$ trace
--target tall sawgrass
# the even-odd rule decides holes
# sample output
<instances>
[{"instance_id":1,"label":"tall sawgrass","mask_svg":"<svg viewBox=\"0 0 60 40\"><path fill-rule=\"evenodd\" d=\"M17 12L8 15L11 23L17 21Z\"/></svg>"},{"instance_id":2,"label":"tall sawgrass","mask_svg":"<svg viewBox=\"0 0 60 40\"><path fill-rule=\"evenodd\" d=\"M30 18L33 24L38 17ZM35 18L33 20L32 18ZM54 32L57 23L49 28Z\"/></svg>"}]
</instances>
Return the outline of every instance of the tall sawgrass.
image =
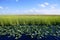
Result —
<instances>
[{"instance_id":1,"label":"tall sawgrass","mask_svg":"<svg viewBox=\"0 0 60 40\"><path fill-rule=\"evenodd\" d=\"M60 16L0 16L0 25L55 25L60 24Z\"/></svg>"}]
</instances>

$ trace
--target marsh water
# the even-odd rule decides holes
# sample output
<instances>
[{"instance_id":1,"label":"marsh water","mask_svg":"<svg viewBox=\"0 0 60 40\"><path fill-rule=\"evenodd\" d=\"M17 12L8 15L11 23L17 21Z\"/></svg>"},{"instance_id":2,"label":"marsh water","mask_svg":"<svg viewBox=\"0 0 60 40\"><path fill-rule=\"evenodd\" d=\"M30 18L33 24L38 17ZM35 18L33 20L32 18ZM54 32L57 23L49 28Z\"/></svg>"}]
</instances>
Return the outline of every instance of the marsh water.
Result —
<instances>
[{"instance_id":1,"label":"marsh water","mask_svg":"<svg viewBox=\"0 0 60 40\"><path fill-rule=\"evenodd\" d=\"M29 36L27 36L23 34L21 37L22 38L16 39L19 40L60 40L60 37L49 35L46 36L39 39L36 37L32 38ZM0 40L17 40L14 38L16 37L10 36L12 37L8 37L8 35L2 36L1 34L0 36Z\"/></svg>"},{"instance_id":2,"label":"marsh water","mask_svg":"<svg viewBox=\"0 0 60 40\"><path fill-rule=\"evenodd\" d=\"M47 35L44 34L44 37L41 37L42 38L35 36L33 38L31 38L31 35L22 34L22 36L19 38L17 40L60 40L60 25L56 25L54 26L54 25L53 26L45 26L45 25L44 26L36 26L35 24L34 26L29 25L29 26L25 26L25 25L20 27L20 28L22 28L23 30L20 31L27 31L27 30L24 30L25 28L28 29L28 33L33 33L34 31L38 31L37 34L39 33L39 29L42 29L40 31L42 34L41 35L43 35L43 33L47 33ZM10 37L9 34L6 34L6 35L0 35L0 40L16 40L14 36L11 35ZM11 30L11 29L14 29L15 27L10 26L10 28L8 27L9 28L5 27L4 29L8 28L7 29L10 29ZM19 27L16 27L16 29L14 30L13 31L17 31L17 29L19 29ZM29 28L31 31L29 32ZM47 33L47 30L49 33ZM24 27L23 29L22 27ZM32 30L32 29L34 29ZM3 28L3 27L2 28ZM7 30L6 30L7 31ZM2 32L2 31L1 31ZM12 31L11 31L12 32ZM15 32L16 33L16 32Z\"/></svg>"}]
</instances>

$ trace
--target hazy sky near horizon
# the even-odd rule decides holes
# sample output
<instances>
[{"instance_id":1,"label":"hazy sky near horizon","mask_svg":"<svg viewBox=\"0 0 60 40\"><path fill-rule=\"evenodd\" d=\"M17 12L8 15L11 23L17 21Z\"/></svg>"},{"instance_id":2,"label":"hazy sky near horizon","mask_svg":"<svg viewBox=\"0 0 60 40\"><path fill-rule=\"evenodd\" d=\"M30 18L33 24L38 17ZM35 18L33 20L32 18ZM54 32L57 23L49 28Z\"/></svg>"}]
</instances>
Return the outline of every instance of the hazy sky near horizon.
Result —
<instances>
[{"instance_id":1,"label":"hazy sky near horizon","mask_svg":"<svg viewBox=\"0 0 60 40\"><path fill-rule=\"evenodd\" d=\"M0 14L53 14L56 15L54 14L58 15L56 14L60 15L60 0L0 0Z\"/></svg>"}]
</instances>

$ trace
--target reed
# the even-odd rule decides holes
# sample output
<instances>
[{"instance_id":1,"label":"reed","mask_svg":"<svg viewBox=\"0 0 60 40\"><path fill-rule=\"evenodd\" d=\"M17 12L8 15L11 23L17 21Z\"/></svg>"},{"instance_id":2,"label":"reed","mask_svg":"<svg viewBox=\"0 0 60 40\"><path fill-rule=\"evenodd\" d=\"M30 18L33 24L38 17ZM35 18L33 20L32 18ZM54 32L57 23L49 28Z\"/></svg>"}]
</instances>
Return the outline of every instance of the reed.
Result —
<instances>
[{"instance_id":1,"label":"reed","mask_svg":"<svg viewBox=\"0 0 60 40\"><path fill-rule=\"evenodd\" d=\"M14 16L0 16L0 24L1 26L6 25L55 25L60 24L60 16L40 16L42 15L39 16L34 15L36 16L30 16L32 15L28 16L24 15L20 16L16 16L12 15Z\"/></svg>"}]
</instances>

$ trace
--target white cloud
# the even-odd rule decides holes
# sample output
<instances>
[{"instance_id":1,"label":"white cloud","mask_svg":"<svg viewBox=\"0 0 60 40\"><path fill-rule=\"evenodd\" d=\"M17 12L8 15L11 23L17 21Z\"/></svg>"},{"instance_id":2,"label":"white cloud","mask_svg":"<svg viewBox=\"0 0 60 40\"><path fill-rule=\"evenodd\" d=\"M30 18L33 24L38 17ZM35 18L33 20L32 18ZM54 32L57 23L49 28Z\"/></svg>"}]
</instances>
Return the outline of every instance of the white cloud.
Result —
<instances>
[{"instance_id":1,"label":"white cloud","mask_svg":"<svg viewBox=\"0 0 60 40\"><path fill-rule=\"evenodd\" d=\"M51 9L54 9L56 7L52 6L51 5Z\"/></svg>"},{"instance_id":2,"label":"white cloud","mask_svg":"<svg viewBox=\"0 0 60 40\"><path fill-rule=\"evenodd\" d=\"M16 10L15 12L20 12L20 10Z\"/></svg>"},{"instance_id":3,"label":"white cloud","mask_svg":"<svg viewBox=\"0 0 60 40\"><path fill-rule=\"evenodd\" d=\"M33 13L35 11L32 9L28 9L30 10L23 10L23 13Z\"/></svg>"},{"instance_id":4,"label":"white cloud","mask_svg":"<svg viewBox=\"0 0 60 40\"><path fill-rule=\"evenodd\" d=\"M60 9L48 9L50 10L46 9L34 9L36 10L31 9L29 10L25 10L22 12L29 14L29 13L34 14L40 14L51 15L60 15Z\"/></svg>"},{"instance_id":5,"label":"white cloud","mask_svg":"<svg viewBox=\"0 0 60 40\"><path fill-rule=\"evenodd\" d=\"M42 7L47 7L43 4L39 5Z\"/></svg>"},{"instance_id":6,"label":"white cloud","mask_svg":"<svg viewBox=\"0 0 60 40\"><path fill-rule=\"evenodd\" d=\"M19 0L16 0L17 3Z\"/></svg>"},{"instance_id":7,"label":"white cloud","mask_svg":"<svg viewBox=\"0 0 60 40\"><path fill-rule=\"evenodd\" d=\"M46 2L43 4L48 5L50 4Z\"/></svg>"},{"instance_id":8,"label":"white cloud","mask_svg":"<svg viewBox=\"0 0 60 40\"><path fill-rule=\"evenodd\" d=\"M8 7L4 7L0 6L0 9L8 9Z\"/></svg>"},{"instance_id":9,"label":"white cloud","mask_svg":"<svg viewBox=\"0 0 60 40\"><path fill-rule=\"evenodd\" d=\"M44 2L46 3L38 4L38 6L42 7L46 7L50 4L48 2Z\"/></svg>"},{"instance_id":10,"label":"white cloud","mask_svg":"<svg viewBox=\"0 0 60 40\"><path fill-rule=\"evenodd\" d=\"M53 9L57 7L59 5L55 4L53 4L49 6L51 7L49 8Z\"/></svg>"},{"instance_id":11,"label":"white cloud","mask_svg":"<svg viewBox=\"0 0 60 40\"><path fill-rule=\"evenodd\" d=\"M45 8L45 10L48 6L48 9L54 9L59 5L57 4L53 4L46 2L45 2L41 4L38 4L39 7L43 7L40 9Z\"/></svg>"},{"instance_id":12,"label":"white cloud","mask_svg":"<svg viewBox=\"0 0 60 40\"><path fill-rule=\"evenodd\" d=\"M1 7L0 5L0 9L3 9L2 5Z\"/></svg>"}]
</instances>

